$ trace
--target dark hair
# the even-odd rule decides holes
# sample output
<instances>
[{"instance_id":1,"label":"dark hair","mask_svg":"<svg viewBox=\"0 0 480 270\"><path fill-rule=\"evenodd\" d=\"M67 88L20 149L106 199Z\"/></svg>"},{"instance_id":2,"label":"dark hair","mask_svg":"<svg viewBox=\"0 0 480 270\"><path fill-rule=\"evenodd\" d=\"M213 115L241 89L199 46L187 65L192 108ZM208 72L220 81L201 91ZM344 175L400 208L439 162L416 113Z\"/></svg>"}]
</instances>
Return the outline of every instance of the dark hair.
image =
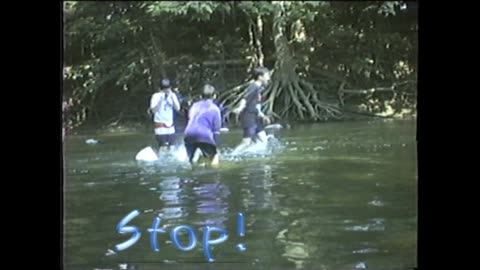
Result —
<instances>
[{"instance_id":1,"label":"dark hair","mask_svg":"<svg viewBox=\"0 0 480 270\"><path fill-rule=\"evenodd\" d=\"M160 83L160 88L162 89L166 89L171 87L171 84L169 79L163 79Z\"/></svg>"},{"instance_id":2,"label":"dark hair","mask_svg":"<svg viewBox=\"0 0 480 270\"><path fill-rule=\"evenodd\" d=\"M252 73L253 77L253 79L257 80L259 76L263 76L265 73L269 73L270 72L267 68L263 67L258 67L254 69Z\"/></svg>"}]
</instances>

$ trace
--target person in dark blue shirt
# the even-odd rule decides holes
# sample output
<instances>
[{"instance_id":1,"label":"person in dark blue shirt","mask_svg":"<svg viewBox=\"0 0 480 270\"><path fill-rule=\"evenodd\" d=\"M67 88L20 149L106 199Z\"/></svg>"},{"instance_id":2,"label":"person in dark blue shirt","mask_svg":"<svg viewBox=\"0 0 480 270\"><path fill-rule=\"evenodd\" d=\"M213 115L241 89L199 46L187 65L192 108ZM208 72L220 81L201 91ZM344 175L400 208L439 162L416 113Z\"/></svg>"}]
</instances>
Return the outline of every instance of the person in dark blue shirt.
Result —
<instances>
[{"instance_id":1,"label":"person in dark blue shirt","mask_svg":"<svg viewBox=\"0 0 480 270\"><path fill-rule=\"evenodd\" d=\"M235 153L244 149L252 143L252 141L259 141L266 144L268 138L263 126L263 122L269 125L270 120L261 110L261 103L262 97L261 92L267 85L270 80L270 71L266 67L255 68L253 74L255 81L248 86L246 93L240 102L237 108L235 108L232 112L239 115L243 130L243 137L242 141L233 152Z\"/></svg>"}]
</instances>

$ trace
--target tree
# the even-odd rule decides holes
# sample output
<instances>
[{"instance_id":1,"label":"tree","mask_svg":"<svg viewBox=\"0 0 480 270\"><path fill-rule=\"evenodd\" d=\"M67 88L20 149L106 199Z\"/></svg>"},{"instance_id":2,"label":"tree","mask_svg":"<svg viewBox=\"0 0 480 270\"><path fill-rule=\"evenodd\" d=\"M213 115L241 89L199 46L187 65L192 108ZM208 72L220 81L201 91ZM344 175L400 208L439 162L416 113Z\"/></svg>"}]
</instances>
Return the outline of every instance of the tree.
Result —
<instances>
[{"instance_id":1,"label":"tree","mask_svg":"<svg viewBox=\"0 0 480 270\"><path fill-rule=\"evenodd\" d=\"M220 101L229 109L236 105L250 80L249 73L256 66L274 67L273 81L267 91L266 111L275 117L312 121L347 118L354 116L349 112L392 115L415 109L417 40L416 6L412 4L399 1L391 2L239 1L220 2L214 1L92 2L71 2L65 2L65 74L64 87L65 99L73 99L67 122L73 127L79 126L87 120L104 124L132 121L143 122L148 119L145 110L149 97L161 78L180 79L183 95L195 98L201 85L207 81L215 84L221 90Z\"/></svg>"}]
</instances>

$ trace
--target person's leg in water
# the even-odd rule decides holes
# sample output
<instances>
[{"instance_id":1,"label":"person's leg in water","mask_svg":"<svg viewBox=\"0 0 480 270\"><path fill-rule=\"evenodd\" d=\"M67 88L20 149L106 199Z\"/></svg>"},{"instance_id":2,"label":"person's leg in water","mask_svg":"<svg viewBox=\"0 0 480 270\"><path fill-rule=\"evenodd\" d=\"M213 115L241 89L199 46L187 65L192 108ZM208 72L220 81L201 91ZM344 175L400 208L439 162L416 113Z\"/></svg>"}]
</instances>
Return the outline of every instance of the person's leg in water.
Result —
<instances>
[{"instance_id":1,"label":"person's leg in water","mask_svg":"<svg viewBox=\"0 0 480 270\"><path fill-rule=\"evenodd\" d=\"M264 130L257 132L255 136L255 140L254 144L256 149L265 149L267 146L268 140L268 136L265 131L266 130Z\"/></svg>"},{"instance_id":2,"label":"person's leg in water","mask_svg":"<svg viewBox=\"0 0 480 270\"><path fill-rule=\"evenodd\" d=\"M269 136L266 134L265 130L263 130L259 132L256 135L257 139L260 143L264 143L264 144L268 142L268 140Z\"/></svg>"},{"instance_id":3,"label":"person's leg in water","mask_svg":"<svg viewBox=\"0 0 480 270\"><path fill-rule=\"evenodd\" d=\"M260 143L266 145L268 141L268 136L265 131L264 126L260 119L257 119L256 127L255 132L256 143Z\"/></svg>"},{"instance_id":4,"label":"person's leg in water","mask_svg":"<svg viewBox=\"0 0 480 270\"><path fill-rule=\"evenodd\" d=\"M168 153L171 149L172 146L174 142L174 134L168 134L158 135L158 133L155 137L157 141L158 145L158 148L157 155L159 158L162 153Z\"/></svg>"},{"instance_id":5,"label":"person's leg in water","mask_svg":"<svg viewBox=\"0 0 480 270\"><path fill-rule=\"evenodd\" d=\"M219 165L219 153L216 146L211 144L205 143L199 143L199 147L201 150L204 157L207 158L211 166L216 167Z\"/></svg>"},{"instance_id":6,"label":"person's leg in water","mask_svg":"<svg viewBox=\"0 0 480 270\"><path fill-rule=\"evenodd\" d=\"M221 133L214 133L213 137L214 137L215 144L210 144L206 146L211 149L204 150L204 153L211 156L211 166L214 167L218 167L219 165L219 161L220 155L218 147L220 139L219 140L220 134Z\"/></svg>"},{"instance_id":7,"label":"person's leg in water","mask_svg":"<svg viewBox=\"0 0 480 270\"><path fill-rule=\"evenodd\" d=\"M256 127L252 126L254 127L243 128L243 137L241 143L236 147L232 153L233 155L240 153L252 144L252 138L255 137L255 129Z\"/></svg>"},{"instance_id":8,"label":"person's leg in water","mask_svg":"<svg viewBox=\"0 0 480 270\"><path fill-rule=\"evenodd\" d=\"M184 139L184 143L187 154L188 159L191 165L196 164L199 160L202 154L201 149L198 148L197 142L195 137L191 137L187 136Z\"/></svg>"},{"instance_id":9,"label":"person's leg in water","mask_svg":"<svg viewBox=\"0 0 480 270\"><path fill-rule=\"evenodd\" d=\"M199 160L193 160L195 159L195 155L197 151L196 151L198 147L197 148L197 144L193 142L189 142L187 138L185 140L185 149L186 149L189 162L192 166Z\"/></svg>"},{"instance_id":10,"label":"person's leg in water","mask_svg":"<svg viewBox=\"0 0 480 270\"><path fill-rule=\"evenodd\" d=\"M219 153L216 153L213 157L211 161L211 166L214 167L218 167L219 165Z\"/></svg>"},{"instance_id":11,"label":"person's leg in water","mask_svg":"<svg viewBox=\"0 0 480 270\"><path fill-rule=\"evenodd\" d=\"M255 145L256 148L259 147L263 148L267 146L269 136L267 134L264 128L264 126L261 119L257 119L255 128L252 135L253 139L252 145Z\"/></svg>"},{"instance_id":12,"label":"person's leg in water","mask_svg":"<svg viewBox=\"0 0 480 270\"><path fill-rule=\"evenodd\" d=\"M170 152L174 149L175 143L175 133L171 133L173 134L168 134L167 137L168 142L167 151Z\"/></svg>"},{"instance_id":13,"label":"person's leg in water","mask_svg":"<svg viewBox=\"0 0 480 270\"><path fill-rule=\"evenodd\" d=\"M202 155L202 154L201 150L197 148L196 151L194 151L192 158L191 163L197 163L200 159Z\"/></svg>"},{"instance_id":14,"label":"person's leg in water","mask_svg":"<svg viewBox=\"0 0 480 270\"><path fill-rule=\"evenodd\" d=\"M236 147L232 153L233 155L240 153L252 144L252 139L255 137L257 125L257 115L252 113L244 113L240 115L240 119L242 123L243 131L243 137L241 143Z\"/></svg>"},{"instance_id":15,"label":"person's leg in water","mask_svg":"<svg viewBox=\"0 0 480 270\"><path fill-rule=\"evenodd\" d=\"M193 166L198 163L199 160L202 154L203 154L195 137L186 136L184 139L185 147L187 154L188 159L190 164Z\"/></svg>"},{"instance_id":16,"label":"person's leg in water","mask_svg":"<svg viewBox=\"0 0 480 270\"><path fill-rule=\"evenodd\" d=\"M187 151L187 156L188 154L190 164L193 166L198 164L198 158L196 158L197 149L198 150L200 150L202 156L208 159L211 166L215 166L214 167L219 165L219 154L215 145L213 145L205 143L200 143L192 142L187 139L185 142L185 147Z\"/></svg>"}]
</instances>

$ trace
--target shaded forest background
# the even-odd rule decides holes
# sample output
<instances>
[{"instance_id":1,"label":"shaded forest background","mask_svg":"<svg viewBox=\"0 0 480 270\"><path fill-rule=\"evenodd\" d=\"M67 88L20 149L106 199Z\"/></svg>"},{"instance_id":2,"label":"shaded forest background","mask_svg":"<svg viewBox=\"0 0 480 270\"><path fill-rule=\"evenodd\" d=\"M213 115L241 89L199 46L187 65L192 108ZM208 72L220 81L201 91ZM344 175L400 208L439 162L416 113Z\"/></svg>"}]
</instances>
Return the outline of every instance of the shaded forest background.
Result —
<instances>
[{"instance_id":1,"label":"shaded forest background","mask_svg":"<svg viewBox=\"0 0 480 270\"><path fill-rule=\"evenodd\" d=\"M418 26L416 2L393 1L389 2L326 2L304 1L299 2L277 1L240 2L236 1L217 2L213 1L145 2L122 1L104 2L81 2L72 1L64 3L64 103L68 105L63 121L70 128L91 124L97 126L113 126L122 124L150 122L147 112L150 97L163 77L179 81L180 94L191 99L198 98L200 87L206 82L213 83L220 92L219 99L227 109L226 122L235 118L227 110L235 106L250 79L249 73L253 67L264 66L273 69L272 82L266 90L265 112L281 121L326 121L350 119L360 117L410 117L416 114Z\"/></svg>"}]
</instances>

